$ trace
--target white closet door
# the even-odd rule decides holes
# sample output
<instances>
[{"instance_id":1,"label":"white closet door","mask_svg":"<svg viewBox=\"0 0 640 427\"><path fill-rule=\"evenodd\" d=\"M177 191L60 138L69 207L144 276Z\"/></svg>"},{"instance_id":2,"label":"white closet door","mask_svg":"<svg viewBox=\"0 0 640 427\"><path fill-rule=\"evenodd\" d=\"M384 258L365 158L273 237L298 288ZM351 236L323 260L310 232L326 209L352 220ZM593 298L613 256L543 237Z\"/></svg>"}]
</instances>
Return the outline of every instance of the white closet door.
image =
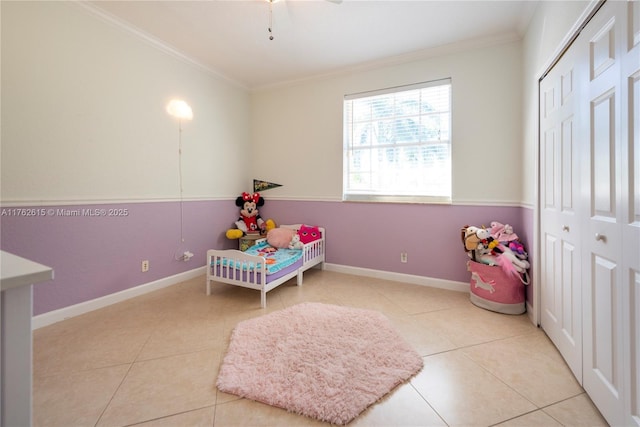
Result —
<instances>
[{"instance_id":1,"label":"white closet door","mask_svg":"<svg viewBox=\"0 0 640 427\"><path fill-rule=\"evenodd\" d=\"M599 9L564 55L540 84L540 147L541 313L541 324L608 423L615 426L640 426L640 1L615 1L609 0ZM571 92L561 85L572 76Z\"/></svg>"},{"instance_id":2,"label":"white closet door","mask_svg":"<svg viewBox=\"0 0 640 427\"><path fill-rule=\"evenodd\" d=\"M582 42L588 45L589 78L581 110L581 120L587 132L582 153L581 165L587 169L582 176L590 178L584 185L587 207L583 229L584 291L584 304L583 319L584 335L583 386L609 423L613 425L624 425L624 378L630 372L624 372L624 340L623 331L625 306L624 271L622 265L622 182L621 121L624 108L621 102L622 94L620 67L622 46L618 41L624 35L623 30L626 25L626 3L609 1L600 10L581 35Z\"/></svg>"},{"instance_id":3,"label":"white closet door","mask_svg":"<svg viewBox=\"0 0 640 427\"><path fill-rule=\"evenodd\" d=\"M623 177L628 176L622 183L622 207L623 227L622 231L623 247L623 306L625 344L624 353L629 359L625 363L625 395L628 396L626 406L631 411L625 411L628 415L623 425L640 426L640 1L627 2L627 26L624 36L621 64L623 80L621 99L622 106L628 106L628 111L623 111L621 136L622 144Z\"/></svg>"},{"instance_id":4,"label":"white closet door","mask_svg":"<svg viewBox=\"0 0 640 427\"><path fill-rule=\"evenodd\" d=\"M560 351L580 383L582 378L582 320L580 234L580 209L579 205L580 175L578 158L577 95L577 83L586 77L584 65L577 61L580 57L580 51L572 46L562 57L540 84L541 168L540 172L541 270L541 326Z\"/></svg>"}]
</instances>

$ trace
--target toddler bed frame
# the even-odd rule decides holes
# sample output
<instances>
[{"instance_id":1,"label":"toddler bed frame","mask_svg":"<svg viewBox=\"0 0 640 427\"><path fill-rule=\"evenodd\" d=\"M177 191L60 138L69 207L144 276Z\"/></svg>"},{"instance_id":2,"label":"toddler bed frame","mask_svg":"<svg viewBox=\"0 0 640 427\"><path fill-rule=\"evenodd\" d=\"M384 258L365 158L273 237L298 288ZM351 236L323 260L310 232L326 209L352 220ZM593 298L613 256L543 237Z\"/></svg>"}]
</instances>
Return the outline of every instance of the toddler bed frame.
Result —
<instances>
[{"instance_id":1,"label":"toddler bed frame","mask_svg":"<svg viewBox=\"0 0 640 427\"><path fill-rule=\"evenodd\" d=\"M234 249L222 250L207 250L206 294L211 295L211 282L219 282L259 290L261 294L261 307L266 309L266 293L292 278L297 276L297 285L301 287L303 280L303 272L319 264L324 268L325 254L325 229L320 227L321 237L317 240L308 243L303 246L301 258L290 266L272 274L268 272L266 259L262 256L249 254ZM292 225L282 225L279 227L298 230L302 224L294 224ZM256 240L256 246L267 239Z\"/></svg>"}]
</instances>

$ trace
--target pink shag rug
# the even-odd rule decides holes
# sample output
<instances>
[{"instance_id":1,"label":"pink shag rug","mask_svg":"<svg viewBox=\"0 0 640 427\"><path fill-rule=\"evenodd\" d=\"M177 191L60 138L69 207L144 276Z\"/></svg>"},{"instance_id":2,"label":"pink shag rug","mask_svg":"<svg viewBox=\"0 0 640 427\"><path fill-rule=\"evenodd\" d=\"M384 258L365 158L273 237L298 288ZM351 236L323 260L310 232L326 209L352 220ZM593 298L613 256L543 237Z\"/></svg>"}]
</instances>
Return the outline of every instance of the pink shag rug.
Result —
<instances>
[{"instance_id":1,"label":"pink shag rug","mask_svg":"<svg viewBox=\"0 0 640 427\"><path fill-rule=\"evenodd\" d=\"M234 330L217 379L217 386L222 391L278 407L313 418L339 425L346 424L401 383L405 382L422 369L423 360L394 329L388 319L379 312L318 303L305 303L239 323Z\"/></svg>"}]
</instances>

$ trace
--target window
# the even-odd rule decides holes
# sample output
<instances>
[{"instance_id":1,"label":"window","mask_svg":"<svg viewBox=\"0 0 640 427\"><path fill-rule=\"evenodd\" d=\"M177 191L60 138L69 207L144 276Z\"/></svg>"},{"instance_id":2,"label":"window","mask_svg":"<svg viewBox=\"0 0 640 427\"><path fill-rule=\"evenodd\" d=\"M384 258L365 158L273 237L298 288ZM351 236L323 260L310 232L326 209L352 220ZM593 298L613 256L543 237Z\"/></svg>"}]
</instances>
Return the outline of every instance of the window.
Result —
<instances>
[{"instance_id":1,"label":"window","mask_svg":"<svg viewBox=\"0 0 640 427\"><path fill-rule=\"evenodd\" d=\"M433 202L447 203L451 201L451 80L447 79L363 93L348 95L344 97L344 145L343 200L406 202Z\"/></svg>"}]
</instances>

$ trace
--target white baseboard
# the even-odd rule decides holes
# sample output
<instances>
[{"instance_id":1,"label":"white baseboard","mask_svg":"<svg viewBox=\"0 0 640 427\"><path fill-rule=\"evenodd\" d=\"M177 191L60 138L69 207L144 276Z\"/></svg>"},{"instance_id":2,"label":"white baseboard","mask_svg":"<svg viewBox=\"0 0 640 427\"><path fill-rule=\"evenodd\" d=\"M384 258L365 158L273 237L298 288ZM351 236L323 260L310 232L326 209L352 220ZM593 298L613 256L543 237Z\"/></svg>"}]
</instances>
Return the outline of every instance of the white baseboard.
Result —
<instances>
[{"instance_id":1,"label":"white baseboard","mask_svg":"<svg viewBox=\"0 0 640 427\"><path fill-rule=\"evenodd\" d=\"M361 276L378 278L383 279L443 289L470 293L470 286L468 282L461 282L435 278L391 272L370 269L325 263L324 268L325 270ZM532 324L539 326L536 321L534 314L534 310L530 302L526 301L526 314L529 318Z\"/></svg>"},{"instance_id":2,"label":"white baseboard","mask_svg":"<svg viewBox=\"0 0 640 427\"><path fill-rule=\"evenodd\" d=\"M32 329L36 329L101 308L144 294L179 283L206 274L205 265L198 268L164 278L105 296L42 314L32 317Z\"/></svg>"},{"instance_id":3,"label":"white baseboard","mask_svg":"<svg viewBox=\"0 0 640 427\"><path fill-rule=\"evenodd\" d=\"M408 274L378 270L325 263L323 267L327 270L348 274L376 278L413 284L449 290L465 292L470 292L469 283L448 280Z\"/></svg>"},{"instance_id":4,"label":"white baseboard","mask_svg":"<svg viewBox=\"0 0 640 427\"><path fill-rule=\"evenodd\" d=\"M141 295L182 282L206 273L205 266L164 278L109 295L32 317L32 329L36 329L101 308ZM469 293L469 283L407 274L327 263L324 263L324 269L341 273L388 280ZM531 308L528 304L529 313Z\"/></svg>"}]
</instances>

